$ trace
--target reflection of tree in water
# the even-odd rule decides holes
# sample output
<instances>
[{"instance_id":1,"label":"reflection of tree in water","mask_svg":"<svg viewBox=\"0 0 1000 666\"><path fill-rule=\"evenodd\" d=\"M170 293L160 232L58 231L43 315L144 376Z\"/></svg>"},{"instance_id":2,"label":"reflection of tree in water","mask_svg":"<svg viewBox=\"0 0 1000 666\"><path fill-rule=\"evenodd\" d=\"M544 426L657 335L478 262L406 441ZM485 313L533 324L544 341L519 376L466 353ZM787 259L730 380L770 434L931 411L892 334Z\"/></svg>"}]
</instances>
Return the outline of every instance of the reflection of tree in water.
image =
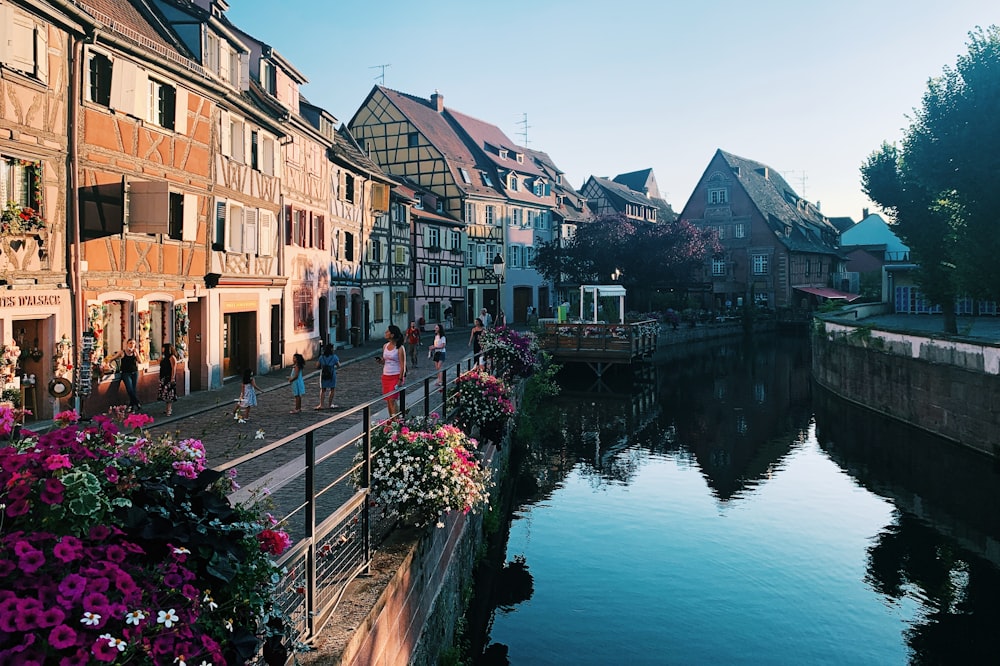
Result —
<instances>
[{"instance_id":1,"label":"reflection of tree in water","mask_svg":"<svg viewBox=\"0 0 1000 666\"><path fill-rule=\"evenodd\" d=\"M505 564L498 577L493 606L503 610L510 610L516 605L531 598L533 591L533 577L529 571L524 555L519 555Z\"/></svg>"},{"instance_id":2,"label":"reflection of tree in water","mask_svg":"<svg viewBox=\"0 0 1000 666\"><path fill-rule=\"evenodd\" d=\"M997 632L997 600L1000 596L1000 574L990 563L966 554L954 544L911 514L897 514L896 522L882 531L868 551L868 571L866 580L876 591L897 602L906 599L917 600L925 610L906 632L906 641L912 651L911 664L974 664L997 663L1000 647L1000 637Z\"/></svg>"}]
</instances>

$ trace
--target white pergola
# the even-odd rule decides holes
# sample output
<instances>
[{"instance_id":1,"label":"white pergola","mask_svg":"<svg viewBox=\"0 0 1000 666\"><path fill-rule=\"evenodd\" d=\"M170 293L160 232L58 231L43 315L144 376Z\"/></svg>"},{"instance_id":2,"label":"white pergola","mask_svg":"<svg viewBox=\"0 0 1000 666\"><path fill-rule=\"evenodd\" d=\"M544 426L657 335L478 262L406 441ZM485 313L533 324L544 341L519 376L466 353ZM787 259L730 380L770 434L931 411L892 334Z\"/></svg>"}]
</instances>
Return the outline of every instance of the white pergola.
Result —
<instances>
[{"instance_id":1,"label":"white pergola","mask_svg":"<svg viewBox=\"0 0 1000 666\"><path fill-rule=\"evenodd\" d=\"M619 309L620 323L625 323L625 300L626 290L623 286L617 285L580 285L580 321L584 320L584 295L589 292L593 294L593 322L598 322L598 305L600 297L619 297Z\"/></svg>"}]
</instances>

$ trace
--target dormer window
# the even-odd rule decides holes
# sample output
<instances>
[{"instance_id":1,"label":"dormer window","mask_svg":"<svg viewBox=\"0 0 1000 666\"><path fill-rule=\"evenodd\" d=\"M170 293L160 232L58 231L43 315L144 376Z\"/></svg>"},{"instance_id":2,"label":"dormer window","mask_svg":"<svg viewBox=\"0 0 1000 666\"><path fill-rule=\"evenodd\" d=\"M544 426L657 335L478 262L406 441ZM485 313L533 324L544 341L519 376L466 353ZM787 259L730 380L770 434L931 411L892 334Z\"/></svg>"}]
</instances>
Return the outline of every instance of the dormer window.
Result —
<instances>
[{"instance_id":1,"label":"dormer window","mask_svg":"<svg viewBox=\"0 0 1000 666\"><path fill-rule=\"evenodd\" d=\"M499 149L498 152L500 159L504 160L508 159L508 151L505 149Z\"/></svg>"},{"instance_id":2,"label":"dormer window","mask_svg":"<svg viewBox=\"0 0 1000 666\"><path fill-rule=\"evenodd\" d=\"M488 174L484 172L481 172L481 176L484 184L489 187L493 187L493 184Z\"/></svg>"},{"instance_id":3,"label":"dormer window","mask_svg":"<svg viewBox=\"0 0 1000 666\"><path fill-rule=\"evenodd\" d=\"M549 192L548 187L546 182L541 179L536 179L533 184L533 192L535 196L541 197L546 196Z\"/></svg>"},{"instance_id":4,"label":"dormer window","mask_svg":"<svg viewBox=\"0 0 1000 666\"><path fill-rule=\"evenodd\" d=\"M510 173L507 179L508 187L511 191L518 191L518 179L516 173Z\"/></svg>"},{"instance_id":5,"label":"dormer window","mask_svg":"<svg viewBox=\"0 0 1000 666\"><path fill-rule=\"evenodd\" d=\"M466 184L471 184L471 180L468 171L464 168L459 167L459 171L462 179Z\"/></svg>"},{"instance_id":6,"label":"dormer window","mask_svg":"<svg viewBox=\"0 0 1000 666\"><path fill-rule=\"evenodd\" d=\"M260 66L260 83L263 89L268 93L272 95L276 95L276 70L273 63L261 57Z\"/></svg>"},{"instance_id":7,"label":"dormer window","mask_svg":"<svg viewBox=\"0 0 1000 666\"><path fill-rule=\"evenodd\" d=\"M516 153L516 161L523 164L524 160L524 154L522 153Z\"/></svg>"}]
</instances>

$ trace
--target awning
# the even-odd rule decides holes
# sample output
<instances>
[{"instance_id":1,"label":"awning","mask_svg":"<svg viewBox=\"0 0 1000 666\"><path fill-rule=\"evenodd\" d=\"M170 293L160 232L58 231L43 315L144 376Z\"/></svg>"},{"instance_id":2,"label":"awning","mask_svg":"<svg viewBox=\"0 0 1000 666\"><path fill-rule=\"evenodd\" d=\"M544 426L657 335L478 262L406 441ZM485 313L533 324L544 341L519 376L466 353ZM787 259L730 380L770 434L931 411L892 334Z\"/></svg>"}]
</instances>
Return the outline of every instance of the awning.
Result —
<instances>
[{"instance_id":1,"label":"awning","mask_svg":"<svg viewBox=\"0 0 1000 666\"><path fill-rule=\"evenodd\" d=\"M825 298L834 299L842 299L851 302L861 297L859 294L855 294L839 291L831 288L811 287L801 287L795 286L793 289Z\"/></svg>"}]
</instances>

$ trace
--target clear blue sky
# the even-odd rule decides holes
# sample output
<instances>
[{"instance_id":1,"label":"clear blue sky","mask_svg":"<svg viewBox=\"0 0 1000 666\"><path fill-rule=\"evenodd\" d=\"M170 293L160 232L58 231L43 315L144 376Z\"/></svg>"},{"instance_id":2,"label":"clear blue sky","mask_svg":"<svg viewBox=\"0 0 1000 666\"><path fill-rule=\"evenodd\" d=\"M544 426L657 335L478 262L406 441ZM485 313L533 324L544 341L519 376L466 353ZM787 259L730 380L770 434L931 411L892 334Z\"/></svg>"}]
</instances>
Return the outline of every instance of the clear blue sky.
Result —
<instances>
[{"instance_id":1,"label":"clear blue sky","mask_svg":"<svg viewBox=\"0 0 1000 666\"><path fill-rule=\"evenodd\" d=\"M547 152L578 189L589 175L607 176L652 167L663 195L679 213L717 147L765 163L782 173L799 194L821 205L824 214L860 219L862 207L871 206L860 189L859 166L884 140L897 141L931 78L967 50L968 32L1000 21L997 5L979 0L846 0L827 2L773 0L696 2L636 0L509 0L489 3L465 0L346 2L339 0L231 0L230 20L285 55L309 80L302 93L346 124L384 71L386 87L427 98L438 89L449 107L499 126L512 140L523 144L523 117L527 114L529 147Z\"/></svg>"}]
</instances>

